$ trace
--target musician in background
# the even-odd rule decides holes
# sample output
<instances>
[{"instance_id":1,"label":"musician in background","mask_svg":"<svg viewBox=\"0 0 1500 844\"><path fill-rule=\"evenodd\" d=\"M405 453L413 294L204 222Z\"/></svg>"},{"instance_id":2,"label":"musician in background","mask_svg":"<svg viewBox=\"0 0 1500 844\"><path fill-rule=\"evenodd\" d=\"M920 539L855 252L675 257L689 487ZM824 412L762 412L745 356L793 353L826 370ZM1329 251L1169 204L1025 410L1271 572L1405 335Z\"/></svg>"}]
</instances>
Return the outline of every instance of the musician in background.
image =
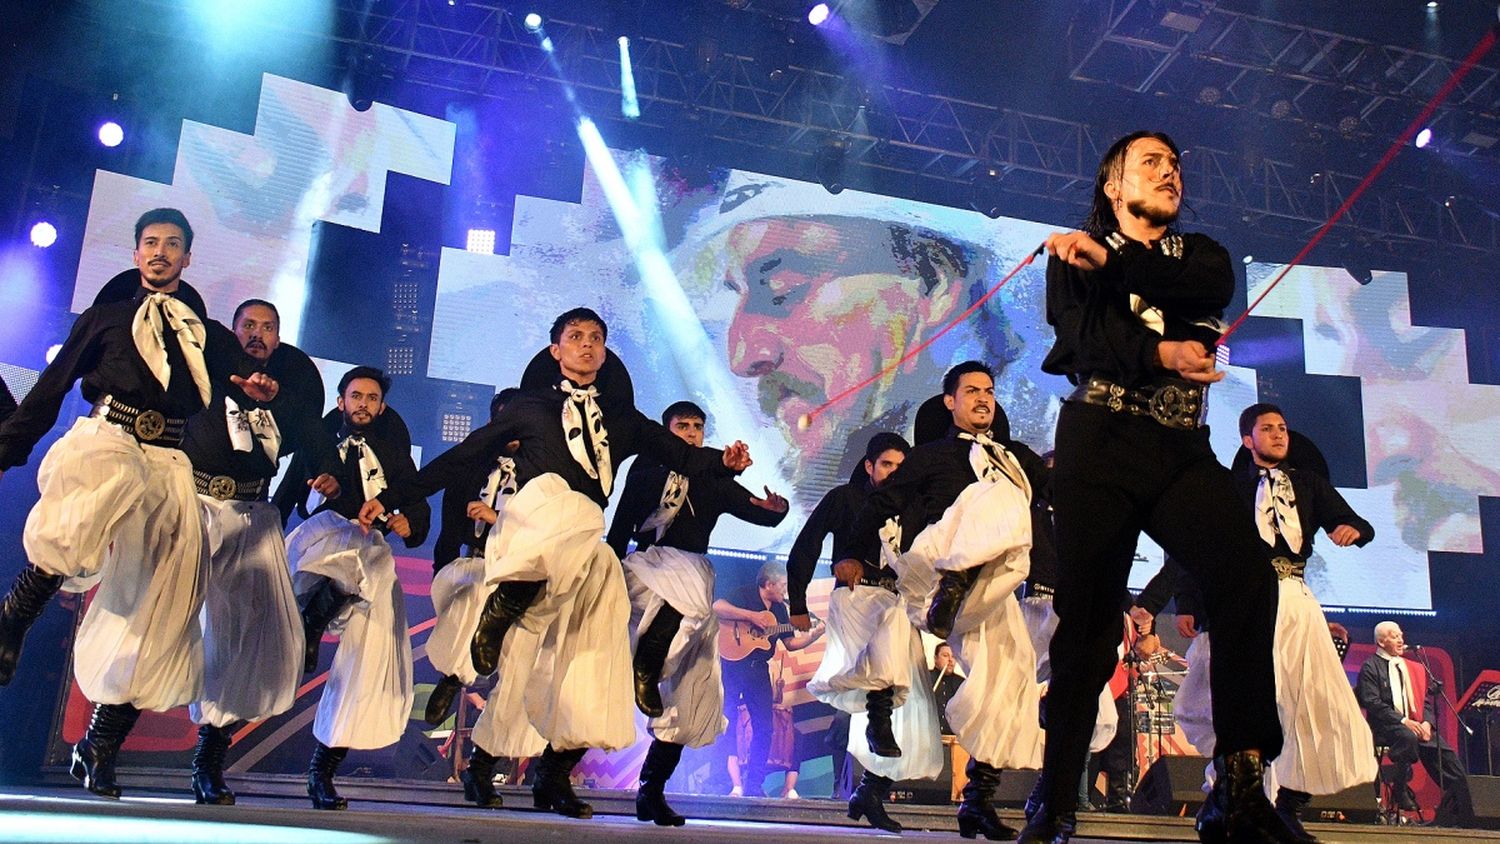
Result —
<instances>
[{"instance_id":1,"label":"musician in background","mask_svg":"<svg viewBox=\"0 0 1500 844\"><path fill-rule=\"evenodd\" d=\"M1400 808L1410 810L1418 808L1409 789L1413 763L1419 760L1442 791L1433 821L1438 826L1474 827L1476 820L1465 770L1457 754L1438 733L1435 704L1438 682L1429 676L1423 664L1404 658L1407 647L1401 627L1395 621L1383 621L1375 626L1376 651L1361 667L1355 691L1360 706L1364 708L1376 743L1389 747L1389 756L1395 768L1393 791Z\"/></svg>"},{"instance_id":2,"label":"musician in background","mask_svg":"<svg viewBox=\"0 0 1500 844\"><path fill-rule=\"evenodd\" d=\"M770 674L770 664L779 642L788 651L797 651L807 647L823 636L823 628L815 626L812 630L794 635L785 631L772 637L768 648L755 650L739 661L724 660L722 664L725 693L725 713L730 722L732 736L738 723L737 708L743 702L749 715L752 735L747 758L740 759L737 752L731 754L729 765L733 796L764 796L763 781L767 772L772 730L773 689ZM727 626L737 622L748 623L758 632L790 622L786 605L787 573L784 564L772 561L761 566L756 583L715 601L713 608L721 623Z\"/></svg>"},{"instance_id":3,"label":"musician in background","mask_svg":"<svg viewBox=\"0 0 1500 844\"><path fill-rule=\"evenodd\" d=\"M932 688L938 711L940 730L943 735L954 735L954 731L949 724L946 713L946 707L949 701L957 692L965 678L955 673L956 662L950 645L946 641L937 643L933 652L933 665L931 669Z\"/></svg>"}]
</instances>

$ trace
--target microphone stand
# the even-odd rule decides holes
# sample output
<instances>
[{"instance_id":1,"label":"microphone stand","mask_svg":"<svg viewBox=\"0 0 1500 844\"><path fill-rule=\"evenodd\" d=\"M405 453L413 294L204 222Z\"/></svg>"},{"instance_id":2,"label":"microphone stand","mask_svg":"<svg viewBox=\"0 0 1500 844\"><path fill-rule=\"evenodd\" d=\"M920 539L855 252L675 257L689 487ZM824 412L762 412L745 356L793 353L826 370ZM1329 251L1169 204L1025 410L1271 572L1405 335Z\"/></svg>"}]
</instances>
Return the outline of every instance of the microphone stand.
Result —
<instances>
[{"instance_id":1,"label":"microphone stand","mask_svg":"<svg viewBox=\"0 0 1500 844\"><path fill-rule=\"evenodd\" d=\"M1474 730L1464 723L1458 712L1454 703L1449 697L1442 681L1437 678L1433 672L1424 650L1421 646L1413 646L1427 674L1428 683L1436 688L1439 698L1447 705L1455 720L1466 732L1468 736L1473 737ZM1439 764L1438 769L1437 783L1441 793L1447 792L1442 769L1443 765ZM1434 725L1434 747L1437 747L1441 737L1436 725ZM1468 742L1464 742L1466 752ZM1433 817L1437 817L1435 808ZM1465 772L1468 766L1464 764Z\"/></svg>"}]
</instances>

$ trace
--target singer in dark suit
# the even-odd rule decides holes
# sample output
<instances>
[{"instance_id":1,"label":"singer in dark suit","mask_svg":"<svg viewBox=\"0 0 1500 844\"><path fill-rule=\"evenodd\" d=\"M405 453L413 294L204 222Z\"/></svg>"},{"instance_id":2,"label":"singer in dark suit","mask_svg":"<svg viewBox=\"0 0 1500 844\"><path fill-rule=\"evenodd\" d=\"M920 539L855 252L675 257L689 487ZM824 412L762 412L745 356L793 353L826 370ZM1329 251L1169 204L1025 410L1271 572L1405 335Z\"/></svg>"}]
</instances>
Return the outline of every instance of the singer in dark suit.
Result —
<instances>
[{"instance_id":1,"label":"singer in dark suit","mask_svg":"<svg viewBox=\"0 0 1500 844\"><path fill-rule=\"evenodd\" d=\"M1475 826L1475 816L1465 770L1456 753L1437 733L1434 701L1437 695L1436 682L1429 678L1423 664L1403 658L1406 647L1401 628L1394 621L1384 621L1375 627L1377 650L1361 667L1355 694L1365 710L1376 742L1390 748L1389 757L1397 769L1393 789L1402 808L1415 808L1407 785L1412 775L1412 764L1419 759L1432 778L1440 785L1442 795L1433 820L1437 826Z\"/></svg>"}]
</instances>

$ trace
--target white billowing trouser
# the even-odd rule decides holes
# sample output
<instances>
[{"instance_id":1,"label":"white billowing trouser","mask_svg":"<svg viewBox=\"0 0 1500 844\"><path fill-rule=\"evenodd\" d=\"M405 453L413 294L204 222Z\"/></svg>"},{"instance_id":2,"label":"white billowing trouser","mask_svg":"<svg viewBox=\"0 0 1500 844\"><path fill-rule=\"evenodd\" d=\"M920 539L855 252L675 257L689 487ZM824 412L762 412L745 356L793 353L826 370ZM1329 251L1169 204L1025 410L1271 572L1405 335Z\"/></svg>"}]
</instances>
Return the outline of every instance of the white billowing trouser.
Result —
<instances>
[{"instance_id":1,"label":"white billowing trouser","mask_svg":"<svg viewBox=\"0 0 1500 844\"><path fill-rule=\"evenodd\" d=\"M492 586L505 581L547 581L541 593L505 637L498 664L499 684L471 735L477 746L496 756L521 757L537 755L548 742L558 751L587 747L618 751L635 742L633 681L627 629L630 607L620 561L604 542L604 513L589 497L570 489L560 476L549 473L533 478L507 500L498 537L492 535L486 547L487 583Z\"/></svg>"},{"instance_id":2,"label":"white billowing trouser","mask_svg":"<svg viewBox=\"0 0 1500 844\"><path fill-rule=\"evenodd\" d=\"M181 450L144 445L115 425L98 418L80 418L48 452L37 472L41 498L28 516L22 538L29 560L40 570L69 578L62 588L79 593L100 584L78 630L74 648L74 674L84 695L96 704L130 704L140 709L160 711L187 704L201 696L203 655L198 613L203 604L207 563L202 523L188 459Z\"/></svg>"},{"instance_id":3,"label":"white billowing trouser","mask_svg":"<svg viewBox=\"0 0 1500 844\"><path fill-rule=\"evenodd\" d=\"M824 656L807 689L822 702L851 714L848 750L868 771L893 780L933 778L941 773L942 751L936 706L930 686L920 637L905 613L899 595L877 586L857 585L852 588L835 588L830 596ZM867 739L867 692L893 688L892 732L903 755L896 758L880 757L870 752Z\"/></svg>"},{"instance_id":4,"label":"white billowing trouser","mask_svg":"<svg viewBox=\"0 0 1500 844\"><path fill-rule=\"evenodd\" d=\"M206 598L201 617L204 645L205 668L203 696L189 708L194 722L222 727L241 720L260 720L285 712L292 706L302 675L304 632L292 585L278 511L267 501L223 501L200 494L210 561Z\"/></svg>"},{"instance_id":5,"label":"white billowing trouser","mask_svg":"<svg viewBox=\"0 0 1500 844\"><path fill-rule=\"evenodd\" d=\"M431 596L436 614L434 627L426 643L426 653L433 667L442 675L457 677L465 686L472 685L478 678L471 658L471 644L485 603L491 590L485 583L486 563L483 557L460 557L442 568L433 578Z\"/></svg>"},{"instance_id":6,"label":"white billowing trouser","mask_svg":"<svg viewBox=\"0 0 1500 844\"><path fill-rule=\"evenodd\" d=\"M1049 595L1033 595L1019 601L1025 626L1036 656L1036 675L1039 683L1044 684L1050 682L1050 643L1058 624L1053 597ZM1110 687L1107 683L1100 693L1098 713L1089 746L1089 753L1101 753L1113 740L1118 729L1118 713Z\"/></svg>"},{"instance_id":7,"label":"white billowing trouser","mask_svg":"<svg viewBox=\"0 0 1500 844\"><path fill-rule=\"evenodd\" d=\"M948 641L967 678L947 706L946 715L958 741L974 760L999 768L1041 768L1041 732L1038 719L1040 689L1036 681L1036 658L1019 604L1013 593L1029 572L1031 525L1028 495L1006 478L995 482L977 481L967 487L937 522L925 528L895 563L900 573L899 583L910 618L923 624L941 572L981 568L961 606Z\"/></svg>"},{"instance_id":8,"label":"white billowing trouser","mask_svg":"<svg viewBox=\"0 0 1500 844\"><path fill-rule=\"evenodd\" d=\"M727 729L728 721L723 712L724 693L718 647L719 621L712 609L715 577L712 565L706 556L659 545L630 554L622 561L631 607L631 641L644 632L664 604L683 615L662 667L660 688L664 714L648 721L648 728L655 739L697 748L711 744Z\"/></svg>"},{"instance_id":9,"label":"white billowing trouser","mask_svg":"<svg viewBox=\"0 0 1500 844\"><path fill-rule=\"evenodd\" d=\"M301 596L317 586L317 577L328 577L343 593L359 596L327 628L340 639L314 722L313 734L324 746L374 750L395 743L406 729L414 699L412 650L406 617L405 600L390 547L378 531L363 532L357 523L328 510L310 517L287 536L287 554L292 568L294 589Z\"/></svg>"},{"instance_id":10,"label":"white billowing trouser","mask_svg":"<svg viewBox=\"0 0 1500 844\"><path fill-rule=\"evenodd\" d=\"M1316 795L1330 795L1350 787L1373 782L1378 771L1373 738L1333 644L1324 612L1303 580L1295 577L1280 580L1273 660L1277 684L1278 715L1285 736L1282 752L1273 762L1266 775L1268 790L1273 797L1277 786ZM1215 740L1209 679L1211 652L1208 633L1197 636L1188 652L1189 670L1175 701L1175 713L1189 741L1204 755L1212 754Z\"/></svg>"}]
</instances>

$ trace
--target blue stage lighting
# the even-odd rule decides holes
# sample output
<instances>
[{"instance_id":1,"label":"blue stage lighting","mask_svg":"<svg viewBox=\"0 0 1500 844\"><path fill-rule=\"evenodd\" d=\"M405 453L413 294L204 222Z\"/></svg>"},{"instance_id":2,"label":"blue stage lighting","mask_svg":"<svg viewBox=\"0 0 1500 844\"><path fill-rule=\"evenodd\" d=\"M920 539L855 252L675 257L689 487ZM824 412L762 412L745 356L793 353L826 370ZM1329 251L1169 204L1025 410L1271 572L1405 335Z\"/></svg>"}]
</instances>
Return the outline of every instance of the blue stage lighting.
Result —
<instances>
[{"instance_id":1,"label":"blue stage lighting","mask_svg":"<svg viewBox=\"0 0 1500 844\"><path fill-rule=\"evenodd\" d=\"M113 121L106 121L99 126L97 133L98 140L103 146L112 148L119 146L124 140L124 131L120 124Z\"/></svg>"},{"instance_id":2,"label":"blue stage lighting","mask_svg":"<svg viewBox=\"0 0 1500 844\"><path fill-rule=\"evenodd\" d=\"M543 20L541 15L535 12L531 12L526 15L524 19L524 25L530 31L535 32L540 30L542 26Z\"/></svg>"},{"instance_id":3,"label":"blue stage lighting","mask_svg":"<svg viewBox=\"0 0 1500 844\"><path fill-rule=\"evenodd\" d=\"M814 26L819 26L829 19L831 13L830 6L826 3L821 2L812 6L809 11L807 17L809 23Z\"/></svg>"},{"instance_id":4,"label":"blue stage lighting","mask_svg":"<svg viewBox=\"0 0 1500 844\"><path fill-rule=\"evenodd\" d=\"M46 220L35 223L30 230L30 240L33 245L40 248L48 248L56 242L58 235L56 227Z\"/></svg>"}]
</instances>

